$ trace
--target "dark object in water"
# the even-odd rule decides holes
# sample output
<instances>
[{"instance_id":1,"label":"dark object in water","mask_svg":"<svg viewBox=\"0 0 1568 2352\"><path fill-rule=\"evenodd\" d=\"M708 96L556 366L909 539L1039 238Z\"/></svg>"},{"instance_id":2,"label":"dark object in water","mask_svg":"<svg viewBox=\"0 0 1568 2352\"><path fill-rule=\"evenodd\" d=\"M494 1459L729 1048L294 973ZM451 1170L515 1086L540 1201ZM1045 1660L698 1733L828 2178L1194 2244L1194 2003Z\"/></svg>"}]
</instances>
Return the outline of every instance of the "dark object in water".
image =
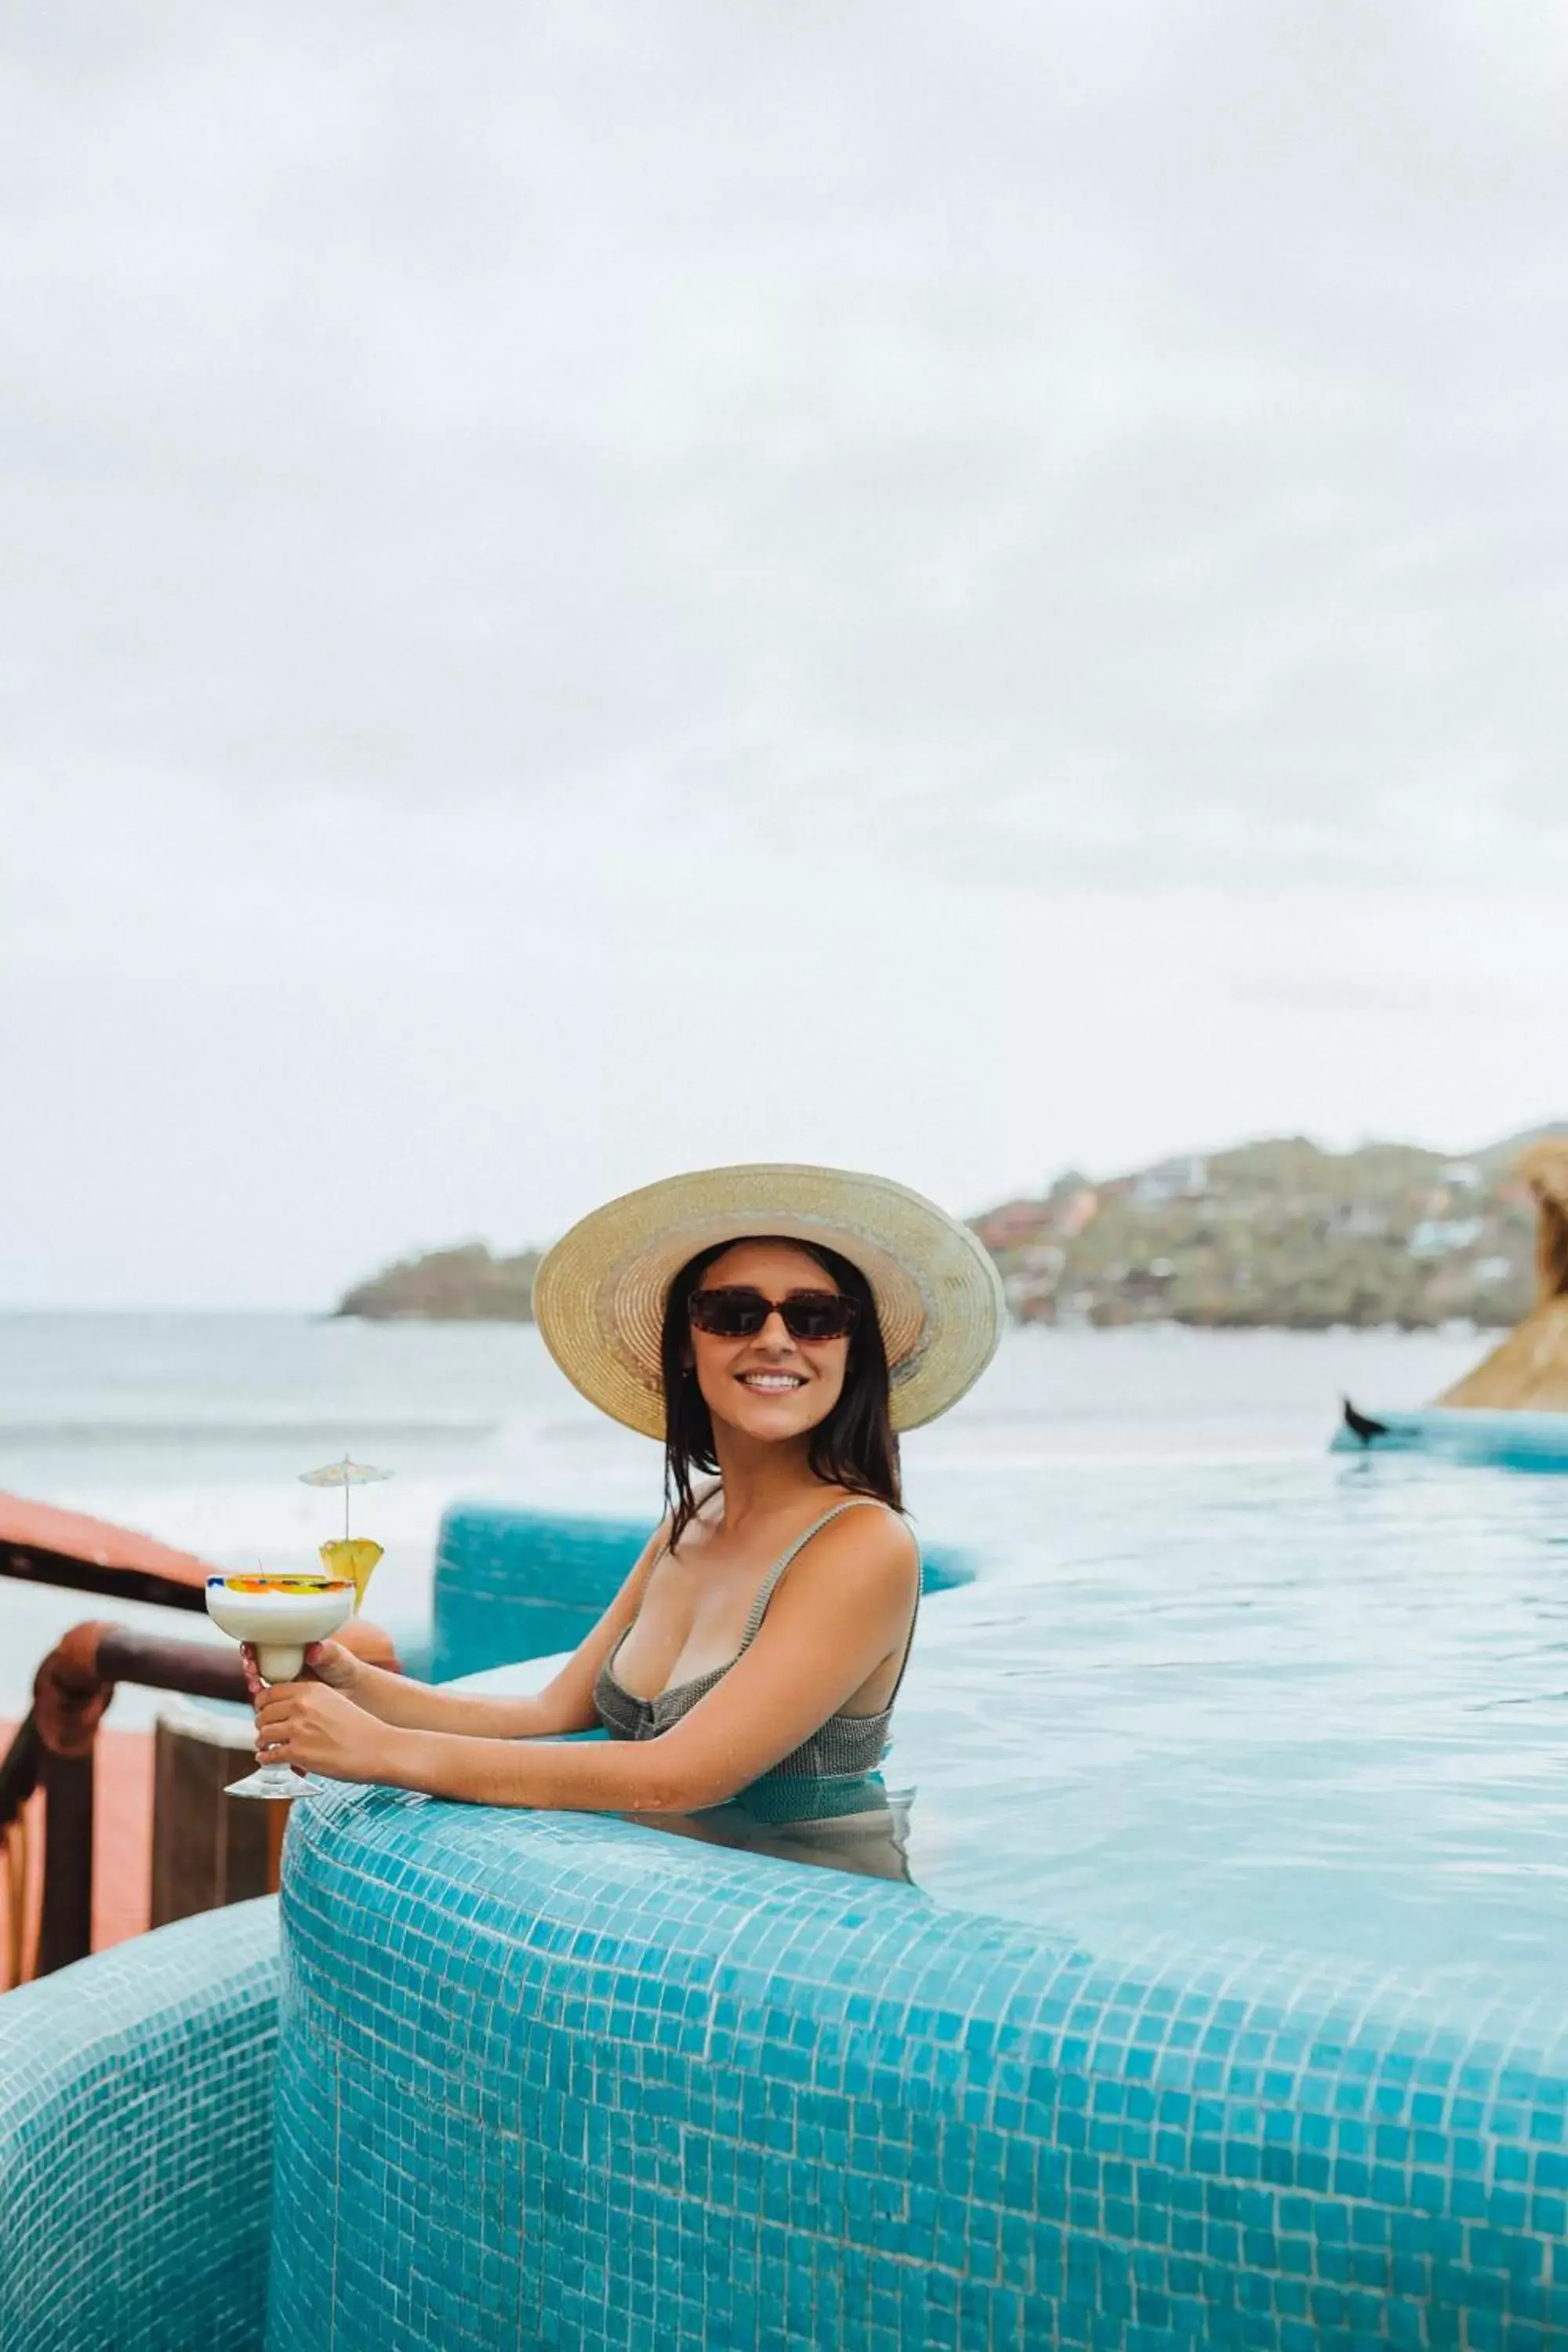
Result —
<instances>
[{"instance_id":1,"label":"dark object in water","mask_svg":"<svg viewBox=\"0 0 1568 2352\"><path fill-rule=\"evenodd\" d=\"M1358 1411L1344 1399L1342 1416L1331 1442L1331 1452L1364 1458L1373 1453L1415 1453L1447 1461L1557 1474L1568 1473L1568 1412L1435 1408L1389 1410L1380 1419Z\"/></svg>"}]
</instances>

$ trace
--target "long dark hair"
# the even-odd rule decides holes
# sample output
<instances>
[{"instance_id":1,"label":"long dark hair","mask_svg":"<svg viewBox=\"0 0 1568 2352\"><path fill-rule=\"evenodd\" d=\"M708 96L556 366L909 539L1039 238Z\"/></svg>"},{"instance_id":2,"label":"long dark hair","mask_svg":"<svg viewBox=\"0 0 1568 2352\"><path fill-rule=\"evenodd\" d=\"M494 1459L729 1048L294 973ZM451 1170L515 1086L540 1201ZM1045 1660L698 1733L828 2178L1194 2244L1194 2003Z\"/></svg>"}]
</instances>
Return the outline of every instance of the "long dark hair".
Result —
<instances>
[{"instance_id":1,"label":"long dark hair","mask_svg":"<svg viewBox=\"0 0 1568 2352\"><path fill-rule=\"evenodd\" d=\"M810 1433L808 1465L818 1480L876 1498L902 1510L898 1439L891 1427L888 1360L870 1284L853 1263L827 1247L784 1237L746 1235L745 1240L771 1240L804 1252L823 1268L860 1309L849 1339L844 1384L832 1411ZM692 1258L675 1275L667 1296L661 1340L661 1366L666 1413L665 1496L671 1521L669 1546L674 1550L696 1512L693 1474L713 1475L719 1470L710 1411L688 1360L690 1349L689 1301L709 1268L741 1241L720 1243Z\"/></svg>"}]
</instances>

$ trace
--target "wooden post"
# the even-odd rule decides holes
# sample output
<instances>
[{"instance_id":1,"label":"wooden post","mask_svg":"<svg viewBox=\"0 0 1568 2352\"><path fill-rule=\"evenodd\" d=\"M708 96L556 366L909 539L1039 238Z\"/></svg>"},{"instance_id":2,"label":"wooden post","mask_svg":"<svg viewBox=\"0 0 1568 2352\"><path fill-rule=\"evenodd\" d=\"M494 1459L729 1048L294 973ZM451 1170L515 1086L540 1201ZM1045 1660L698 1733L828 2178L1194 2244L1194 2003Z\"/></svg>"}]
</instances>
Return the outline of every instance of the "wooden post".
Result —
<instances>
[{"instance_id":1,"label":"wooden post","mask_svg":"<svg viewBox=\"0 0 1568 2352\"><path fill-rule=\"evenodd\" d=\"M45 1856L37 1973L39 1978L88 1955L90 1949L91 1926L94 1801L94 1760L90 1745L82 1755L64 1756L44 1749L39 1775L45 1792Z\"/></svg>"},{"instance_id":2,"label":"wooden post","mask_svg":"<svg viewBox=\"0 0 1568 2352\"><path fill-rule=\"evenodd\" d=\"M254 1757L254 1724L174 1698L161 1709L155 1731L151 1923L153 1927L269 1891L269 1814L283 1809L251 1800L230 1800L225 1792L228 1783L243 1776Z\"/></svg>"}]
</instances>

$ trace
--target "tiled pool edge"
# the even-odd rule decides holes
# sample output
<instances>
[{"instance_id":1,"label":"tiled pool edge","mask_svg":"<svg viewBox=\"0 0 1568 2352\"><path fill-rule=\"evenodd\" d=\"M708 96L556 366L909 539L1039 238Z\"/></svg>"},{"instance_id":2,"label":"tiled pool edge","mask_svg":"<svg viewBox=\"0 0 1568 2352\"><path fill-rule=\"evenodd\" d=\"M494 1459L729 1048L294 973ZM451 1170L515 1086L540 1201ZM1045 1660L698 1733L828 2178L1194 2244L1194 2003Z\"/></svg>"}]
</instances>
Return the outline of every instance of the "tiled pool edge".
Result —
<instances>
[{"instance_id":1,"label":"tiled pool edge","mask_svg":"<svg viewBox=\"0 0 1568 2352\"><path fill-rule=\"evenodd\" d=\"M1306 1974L1247 1989L1177 1967L1115 1969L1013 1923L942 1910L915 1891L686 1843L612 1821L458 1810L383 1791L331 1791L299 1810L290 1837L270 2347L557 2347L563 2352L992 2352L1064 2344L1146 2352L1237 2343L1268 2352L1352 2352L1384 2345L1524 2352L1568 2343L1568 2085L1561 2050L1483 2048Z\"/></svg>"},{"instance_id":2,"label":"tiled pool edge","mask_svg":"<svg viewBox=\"0 0 1568 2352\"><path fill-rule=\"evenodd\" d=\"M21 2352L258 2352L263 2339L270 2179L271 2105L278 1983L276 1898L262 1898L158 1930L0 1998L0 2347Z\"/></svg>"},{"instance_id":3,"label":"tiled pool edge","mask_svg":"<svg viewBox=\"0 0 1568 2352\"><path fill-rule=\"evenodd\" d=\"M559 1514L499 1503L465 1502L448 1507L440 1525L433 1575L432 1678L442 1682L496 1665L572 1650L590 1631L642 1552L650 1523ZM939 1545L926 1557L924 1589L935 1592L972 1580L975 1566L964 1553Z\"/></svg>"}]
</instances>

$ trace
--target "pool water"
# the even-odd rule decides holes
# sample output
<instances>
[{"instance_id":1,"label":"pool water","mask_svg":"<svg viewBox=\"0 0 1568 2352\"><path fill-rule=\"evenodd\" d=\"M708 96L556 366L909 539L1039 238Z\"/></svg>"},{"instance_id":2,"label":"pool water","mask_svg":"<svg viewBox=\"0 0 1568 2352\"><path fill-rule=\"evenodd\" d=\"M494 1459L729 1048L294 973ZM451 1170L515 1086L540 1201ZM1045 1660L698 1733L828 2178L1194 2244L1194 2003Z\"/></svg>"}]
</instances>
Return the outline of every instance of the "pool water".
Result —
<instances>
[{"instance_id":1,"label":"pool water","mask_svg":"<svg viewBox=\"0 0 1568 2352\"><path fill-rule=\"evenodd\" d=\"M1347 1986L1357 1975L1434 1998L1458 2021L1539 2003L1556 2020L1568 1928L1568 1479L1428 1462L1417 1456L1008 1461L992 1475L972 1452L926 1467L920 1517L929 1538L965 1538L978 1570L974 1582L928 1596L881 1779L898 1811L895 1849L847 1855L839 1832L715 1814L702 1830L726 1842L907 1878L944 1906L1026 1921L1105 1958L1143 1963L1276 1959L1286 1980L1312 1965ZM535 1687L548 1671L538 1662L478 1678L490 1687Z\"/></svg>"},{"instance_id":2,"label":"pool water","mask_svg":"<svg viewBox=\"0 0 1568 2352\"><path fill-rule=\"evenodd\" d=\"M1560 1984L1568 1938L1568 1479L1395 1459L1322 1458L1212 1464L1134 1462L1009 1465L1004 1480L963 1480L965 1528L987 1563L978 1582L929 1602L885 1771L890 1787L910 1789L910 1874L939 1901L1026 1917L1121 1954L1163 1938L1219 1958L1245 1947L1361 1964L1453 1992L1534 1994ZM949 1532L960 1498L936 1480L928 1514Z\"/></svg>"}]
</instances>

